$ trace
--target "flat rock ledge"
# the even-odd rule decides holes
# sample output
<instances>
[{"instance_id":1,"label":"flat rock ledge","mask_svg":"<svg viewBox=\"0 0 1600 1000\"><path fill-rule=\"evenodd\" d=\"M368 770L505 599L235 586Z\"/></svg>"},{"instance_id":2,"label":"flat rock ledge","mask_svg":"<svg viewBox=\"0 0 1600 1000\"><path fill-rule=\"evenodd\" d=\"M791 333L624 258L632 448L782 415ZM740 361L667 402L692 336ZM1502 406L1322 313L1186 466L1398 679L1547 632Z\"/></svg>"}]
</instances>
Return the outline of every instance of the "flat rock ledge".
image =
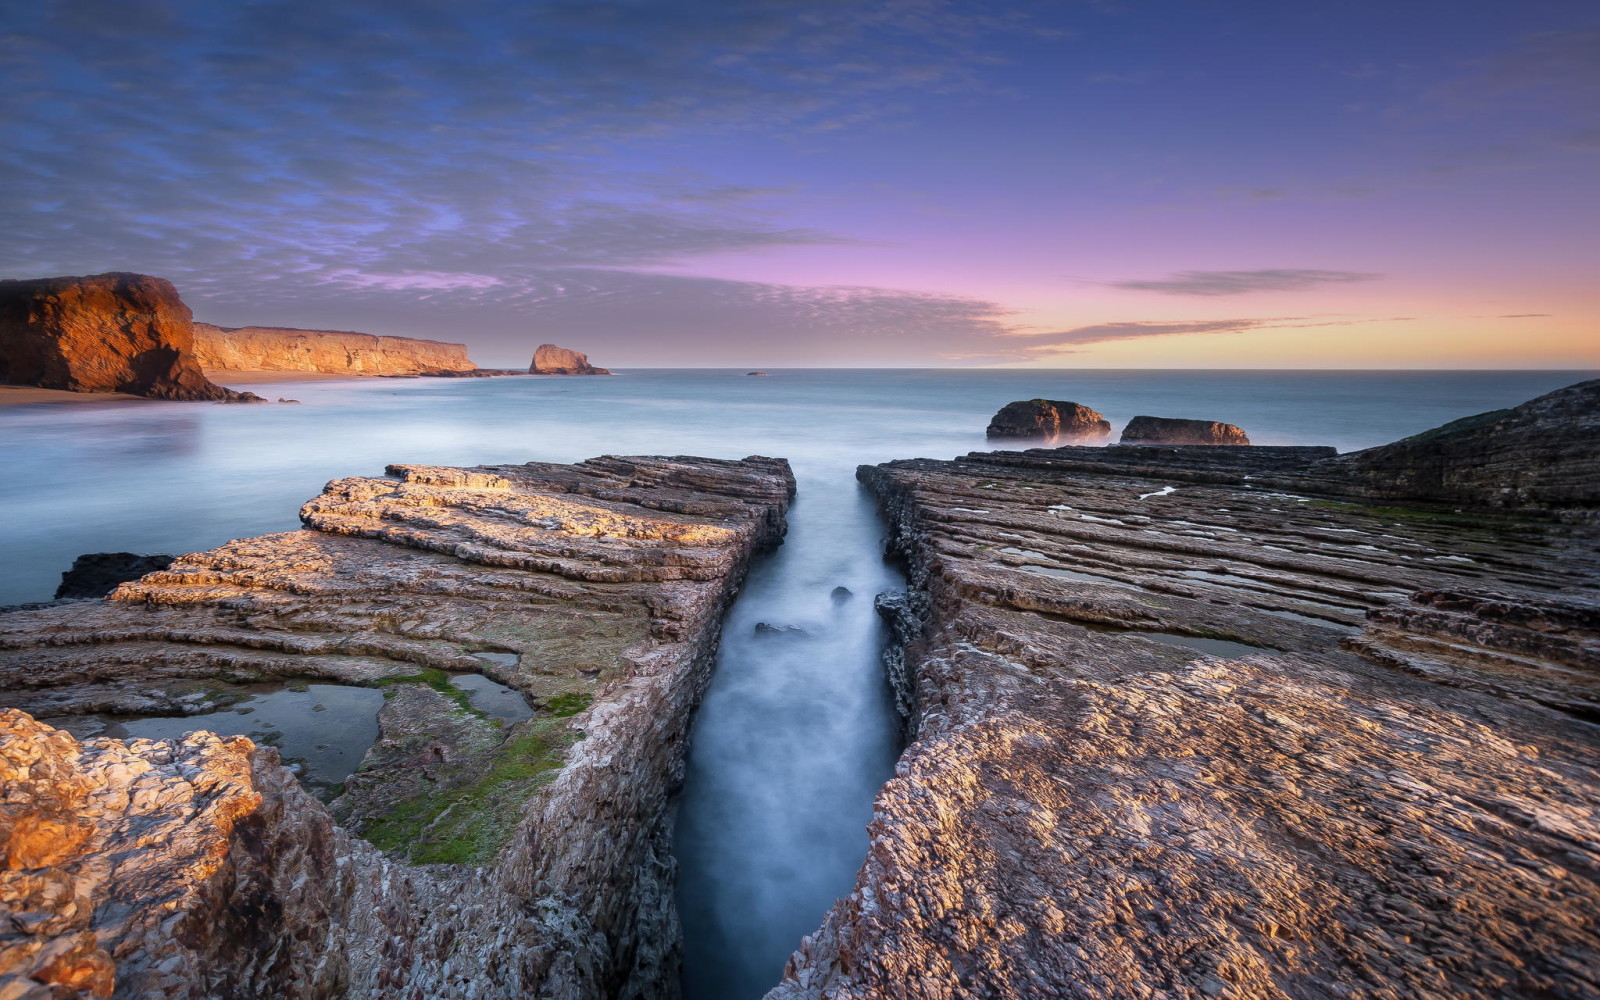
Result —
<instances>
[{"instance_id":1,"label":"flat rock ledge","mask_svg":"<svg viewBox=\"0 0 1600 1000\"><path fill-rule=\"evenodd\" d=\"M1109 447L973 454L956 461L905 460L859 470L891 522L890 550L907 562L910 591L879 602L903 642L889 656L911 743L877 800L868 855L853 891L802 944L769 1000L944 1000L948 998L1340 998L1600 998L1600 618L1594 603L1600 556L1593 520L1532 511L1376 506L1327 493L1331 449Z\"/></svg>"},{"instance_id":2,"label":"flat rock ledge","mask_svg":"<svg viewBox=\"0 0 1600 1000\"><path fill-rule=\"evenodd\" d=\"M794 481L782 459L602 458L580 463L461 468L390 466L388 478L338 479L302 510L305 529L231 542L120 586L108 599L17 610L0 616L0 921L0 996L10 1000L76 996L305 998L676 997L679 959L666 802L681 773L686 726L710 672L723 613L756 550L779 543ZM297 679L382 687L379 740L328 808L303 789L271 747L199 731L180 740L77 739L59 727L86 713L203 713L195 685ZM514 724L478 713L441 679L473 670L520 691L537 711Z\"/></svg>"}]
</instances>

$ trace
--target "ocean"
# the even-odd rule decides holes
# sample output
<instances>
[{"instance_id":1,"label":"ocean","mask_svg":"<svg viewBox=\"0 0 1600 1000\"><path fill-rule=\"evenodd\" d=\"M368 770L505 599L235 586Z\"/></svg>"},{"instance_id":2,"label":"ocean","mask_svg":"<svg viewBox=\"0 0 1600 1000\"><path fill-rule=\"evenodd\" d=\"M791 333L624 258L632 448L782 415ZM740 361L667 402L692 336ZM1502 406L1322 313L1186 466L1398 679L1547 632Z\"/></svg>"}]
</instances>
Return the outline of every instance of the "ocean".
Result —
<instances>
[{"instance_id":1,"label":"ocean","mask_svg":"<svg viewBox=\"0 0 1600 1000\"><path fill-rule=\"evenodd\" d=\"M248 386L263 396L299 398L303 405L246 406L142 401L0 407L0 568L0 605L47 599L76 554L103 551L187 553L238 537L298 527L297 509L332 477L381 475L387 463L473 464L577 460L601 454L771 455L790 459L800 484L786 544L756 565L728 620L716 675L697 716L677 823L688 999L757 997L777 981L788 953L850 886L864 852L873 792L891 772L899 739L879 661L884 638L871 597L900 583L881 555L881 530L871 501L854 482L855 465L911 457L948 458L989 447L983 433L989 417L1007 401L1037 397L1076 401L1097 409L1118 427L1136 414L1221 420L1241 425L1257 444L1321 444L1348 450L1384 443L1472 413L1502 408L1595 375L1583 372L1458 372L879 370L775 370L765 378L730 370L640 370L613 377L362 380Z\"/></svg>"}]
</instances>

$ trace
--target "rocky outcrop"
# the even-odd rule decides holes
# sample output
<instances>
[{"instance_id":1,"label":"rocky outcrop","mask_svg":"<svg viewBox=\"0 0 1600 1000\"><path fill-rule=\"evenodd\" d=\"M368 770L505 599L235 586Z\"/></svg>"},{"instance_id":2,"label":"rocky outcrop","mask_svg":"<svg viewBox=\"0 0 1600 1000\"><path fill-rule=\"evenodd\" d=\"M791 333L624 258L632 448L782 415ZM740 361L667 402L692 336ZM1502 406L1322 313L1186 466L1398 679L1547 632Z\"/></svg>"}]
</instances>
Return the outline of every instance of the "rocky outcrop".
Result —
<instances>
[{"instance_id":1,"label":"rocky outcrop","mask_svg":"<svg viewBox=\"0 0 1600 1000\"><path fill-rule=\"evenodd\" d=\"M883 604L905 642L891 657L912 741L877 800L869 851L854 890L803 943L770 1000L982 997L1139 998L1279 998L1599 997L1600 733L1588 722L1595 695L1593 589L1600 572L1600 543L1585 521L1515 514L1365 506L1318 490L1326 449L1109 447L975 454L953 462L909 460L859 470L891 521L890 549L907 562L911 591Z\"/></svg>"},{"instance_id":2,"label":"rocky outcrop","mask_svg":"<svg viewBox=\"0 0 1600 1000\"><path fill-rule=\"evenodd\" d=\"M105 597L121 584L135 580L148 573L166 569L174 559L171 555L145 555L123 552L111 553L90 553L78 556L71 567L62 574L62 581L54 594L55 600Z\"/></svg>"},{"instance_id":3,"label":"rocky outcrop","mask_svg":"<svg viewBox=\"0 0 1600 1000\"><path fill-rule=\"evenodd\" d=\"M472 373L476 368L463 344L352 332L263 327L224 328L199 322L195 326L195 354L202 368L227 371L306 372L358 375L408 375Z\"/></svg>"},{"instance_id":4,"label":"rocky outcrop","mask_svg":"<svg viewBox=\"0 0 1600 1000\"><path fill-rule=\"evenodd\" d=\"M1514 408L1477 414L1395 443L1341 456L1318 471L1329 477L1331 487L1376 498L1499 507L1600 508L1600 397L1600 380L1591 380L1552 392Z\"/></svg>"},{"instance_id":5,"label":"rocky outcrop","mask_svg":"<svg viewBox=\"0 0 1600 1000\"><path fill-rule=\"evenodd\" d=\"M1111 424L1098 412L1074 402L1040 399L1010 402L998 411L987 427L987 437L991 439L1031 439L1049 442L1103 438L1110 434Z\"/></svg>"},{"instance_id":6,"label":"rocky outcrop","mask_svg":"<svg viewBox=\"0 0 1600 1000\"><path fill-rule=\"evenodd\" d=\"M586 354L549 344L539 345L534 354L528 371L533 374L556 375L610 375L614 373L606 369L595 367L590 364Z\"/></svg>"},{"instance_id":7,"label":"rocky outcrop","mask_svg":"<svg viewBox=\"0 0 1600 1000\"><path fill-rule=\"evenodd\" d=\"M121 393L173 400L259 401L259 397L215 385L206 378L195 358L192 314L168 280L140 274L115 272L89 276L0 281L0 383L73 391Z\"/></svg>"},{"instance_id":8,"label":"rocky outcrop","mask_svg":"<svg viewBox=\"0 0 1600 1000\"><path fill-rule=\"evenodd\" d=\"M391 466L388 479L338 479L302 510L305 529L232 542L121 586L108 600L36 607L0 616L0 700L16 710L0 718L0 852L6 852L5 911L29 915L0 928L0 996L31 996L32 984L70 982L98 990L114 975L119 995L253 997L674 997L678 959L666 801L680 774L688 720L713 664L721 616L754 551L779 540L794 479L781 459L605 458L579 463L462 468ZM242 682L329 681L383 688L378 742L327 809L302 789L271 747L201 735L174 741L74 739L66 732L92 713L195 714ZM513 722L478 711L448 679L455 675L486 675L522 694L532 715Z\"/></svg>"},{"instance_id":9,"label":"rocky outcrop","mask_svg":"<svg viewBox=\"0 0 1600 1000\"><path fill-rule=\"evenodd\" d=\"M1244 431L1235 425L1212 421L1144 416L1133 417L1125 427L1119 441L1124 444L1193 445L1249 445L1250 441Z\"/></svg>"}]
</instances>

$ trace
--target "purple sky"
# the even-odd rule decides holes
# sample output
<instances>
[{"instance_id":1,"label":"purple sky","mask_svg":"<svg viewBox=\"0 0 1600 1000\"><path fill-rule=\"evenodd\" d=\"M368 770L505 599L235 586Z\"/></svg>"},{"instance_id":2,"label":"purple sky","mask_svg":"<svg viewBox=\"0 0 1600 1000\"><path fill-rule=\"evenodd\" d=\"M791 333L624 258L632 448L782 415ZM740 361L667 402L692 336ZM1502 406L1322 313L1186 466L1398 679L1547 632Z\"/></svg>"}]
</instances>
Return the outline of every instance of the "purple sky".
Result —
<instances>
[{"instance_id":1,"label":"purple sky","mask_svg":"<svg viewBox=\"0 0 1600 1000\"><path fill-rule=\"evenodd\" d=\"M194 0L0 0L9 32L0 38L7 143L0 152L5 277L134 269L173 278L201 320L348 329L466 341L481 364L523 364L538 342L569 344L607 365L1053 365L1111 367L1600 367L1600 10L1591 2L1098 3L786 2L564 3L413 0L219 3Z\"/></svg>"}]
</instances>

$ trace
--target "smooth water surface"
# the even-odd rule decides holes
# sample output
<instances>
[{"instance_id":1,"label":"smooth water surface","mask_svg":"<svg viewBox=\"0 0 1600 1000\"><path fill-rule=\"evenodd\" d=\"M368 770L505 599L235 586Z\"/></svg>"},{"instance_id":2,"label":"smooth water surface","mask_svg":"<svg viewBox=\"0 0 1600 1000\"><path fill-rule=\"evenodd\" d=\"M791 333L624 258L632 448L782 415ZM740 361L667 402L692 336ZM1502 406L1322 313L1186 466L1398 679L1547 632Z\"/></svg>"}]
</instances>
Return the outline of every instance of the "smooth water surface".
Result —
<instances>
[{"instance_id":1,"label":"smooth water surface","mask_svg":"<svg viewBox=\"0 0 1600 1000\"><path fill-rule=\"evenodd\" d=\"M696 721L677 838L690 1000L743 1000L776 983L788 953L836 897L848 892L865 849L872 792L891 772L896 730L878 658L883 636L870 599L895 579L879 558L881 528L853 477L855 465L909 457L947 458L985 447L986 421L1006 401L1036 397L1072 400L1099 409L1118 427L1136 414L1213 419L1240 424L1261 444L1330 444L1345 450L1382 443L1468 414L1508 406L1589 376L1562 372L1453 373L850 370L775 370L767 379L724 370L654 370L608 377L380 380L251 386L263 396L301 398L300 407L142 402L0 408L1 604L47 599L76 554L95 551L188 552L246 535L296 528L298 507L333 477L381 474L386 463L470 464L576 460L605 453L789 457L801 482L787 544L758 566L731 614L716 675ZM803 630L757 633L757 622Z\"/></svg>"}]
</instances>

